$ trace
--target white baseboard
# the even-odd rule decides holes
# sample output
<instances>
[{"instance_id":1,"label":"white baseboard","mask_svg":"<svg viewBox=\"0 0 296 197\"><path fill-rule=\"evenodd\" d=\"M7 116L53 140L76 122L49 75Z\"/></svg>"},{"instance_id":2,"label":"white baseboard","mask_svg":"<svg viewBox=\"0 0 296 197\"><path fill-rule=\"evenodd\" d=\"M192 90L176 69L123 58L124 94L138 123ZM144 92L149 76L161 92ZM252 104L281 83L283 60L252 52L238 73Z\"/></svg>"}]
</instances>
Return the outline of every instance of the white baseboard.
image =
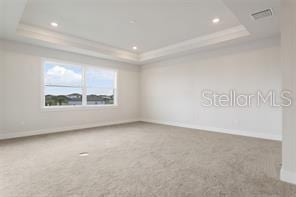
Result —
<instances>
[{"instance_id":1,"label":"white baseboard","mask_svg":"<svg viewBox=\"0 0 296 197\"><path fill-rule=\"evenodd\" d=\"M148 119L129 119L131 120L114 121L102 123L98 123L81 125L71 126L58 128L48 129L43 129L31 131L13 132L0 132L0 140L5 139L9 139L13 138L31 136L43 134L55 133L82 129L92 128L111 125L112 125L135 122L140 121L167 125L181 127L208 131L222 133L252 137L272 140L276 140L280 141L281 140L281 136L277 135L273 135L254 132L246 131L235 130L220 128L211 127L203 126L192 125L181 123L174 122L170 121L163 121Z\"/></svg>"},{"instance_id":2,"label":"white baseboard","mask_svg":"<svg viewBox=\"0 0 296 197\"><path fill-rule=\"evenodd\" d=\"M77 130L91 128L106 126L113 125L128 123L136 122L141 121L138 119L128 119L130 120L114 121L101 123L97 123L80 125L63 127L58 128L44 129L37 130L31 131L10 132L0 132L0 140L6 139L10 139L14 138L30 136L45 134L56 133L74 130Z\"/></svg>"},{"instance_id":3,"label":"white baseboard","mask_svg":"<svg viewBox=\"0 0 296 197\"><path fill-rule=\"evenodd\" d=\"M292 184L296 184L296 172L291 172L287 171L282 168L280 174L280 179L285 182L291 183Z\"/></svg>"},{"instance_id":4,"label":"white baseboard","mask_svg":"<svg viewBox=\"0 0 296 197\"><path fill-rule=\"evenodd\" d=\"M163 121L148 119L143 119L142 117L141 121L146 122L168 125L172 126L188 128L192 129L203 130L213 132L230 134L237 135L245 136L271 140L281 141L282 138L281 135L277 135L271 134L261 133L249 131L245 131L239 130L220 128L205 126L192 125L188 124L181 123L170 121Z\"/></svg>"}]
</instances>

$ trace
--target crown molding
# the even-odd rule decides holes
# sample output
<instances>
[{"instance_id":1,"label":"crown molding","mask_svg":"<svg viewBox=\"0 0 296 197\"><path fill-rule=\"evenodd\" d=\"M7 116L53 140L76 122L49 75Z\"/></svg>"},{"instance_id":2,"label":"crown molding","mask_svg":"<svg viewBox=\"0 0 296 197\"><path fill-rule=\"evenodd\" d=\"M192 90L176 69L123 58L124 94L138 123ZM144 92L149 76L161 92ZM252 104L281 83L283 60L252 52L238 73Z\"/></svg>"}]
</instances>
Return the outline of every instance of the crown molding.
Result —
<instances>
[{"instance_id":1,"label":"crown molding","mask_svg":"<svg viewBox=\"0 0 296 197\"><path fill-rule=\"evenodd\" d=\"M144 63L150 60L160 59L159 58L184 52L216 44L235 39L251 35L243 25L239 25L234 27L203 36L202 36L189 40L175 44L155 50L147 52L140 54L139 58L141 63Z\"/></svg>"},{"instance_id":2,"label":"crown molding","mask_svg":"<svg viewBox=\"0 0 296 197\"><path fill-rule=\"evenodd\" d=\"M251 35L243 25L240 25L224 30L182 42L140 54L133 53L125 50L120 49L104 44L69 35L64 34L45 29L22 23L21 22L17 28L17 35L27 38L31 39L34 44L46 46L53 48L77 53L101 58L142 65L150 61L154 61L166 57L176 55L180 53L190 51L239 38Z\"/></svg>"},{"instance_id":3,"label":"crown molding","mask_svg":"<svg viewBox=\"0 0 296 197\"><path fill-rule=\"evenodd\" d=\"M50 47L64 50L86 55L93 56L101 58L114 60L131 63L138 63L139 59L137 54L131 52L116 48L97 42L88 40L81 38L52 31L42 28L22 23L20 23L16 31L17 35L32 39L34 39L34 43L39 45L48 44L50 45Z\"/></svg>"}]
</instances>

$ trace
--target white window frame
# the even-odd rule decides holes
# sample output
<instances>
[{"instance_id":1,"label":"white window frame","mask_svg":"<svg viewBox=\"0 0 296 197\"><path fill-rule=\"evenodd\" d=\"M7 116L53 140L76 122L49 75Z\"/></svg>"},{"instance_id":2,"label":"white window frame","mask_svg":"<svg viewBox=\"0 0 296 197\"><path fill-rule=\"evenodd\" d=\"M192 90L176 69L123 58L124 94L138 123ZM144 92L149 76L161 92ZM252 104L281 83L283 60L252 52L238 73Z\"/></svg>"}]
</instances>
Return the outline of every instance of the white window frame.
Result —
<instances>
[{"instance_id":1,"label":"white window frame","mask_svg":"<svg viewBox=\"0 0 296 197\"><path fill-rule=\"evenodd\" d=\"M84 64L67 62L58 60L54 60L45 58L43 58L41 62L41 84L41 110L44 111L54 111L75 110L85 110L92 109L111 108L118 107L118 86L117 82L118 76L118 70L116 69L108 68L101 66L96 66ZM45 79L44 67L46 63L56 64L60 65L69 66L78 66L82 68L82 105L58 106L46 106L45 103L45 83L44 79ZM115 73L114 84L114 102L113 104L101 105L87 105L87 89L85 77L86 71L88 68L95 69L99 69L104 70L111 71Z\"/></svg>"}]
</instances>

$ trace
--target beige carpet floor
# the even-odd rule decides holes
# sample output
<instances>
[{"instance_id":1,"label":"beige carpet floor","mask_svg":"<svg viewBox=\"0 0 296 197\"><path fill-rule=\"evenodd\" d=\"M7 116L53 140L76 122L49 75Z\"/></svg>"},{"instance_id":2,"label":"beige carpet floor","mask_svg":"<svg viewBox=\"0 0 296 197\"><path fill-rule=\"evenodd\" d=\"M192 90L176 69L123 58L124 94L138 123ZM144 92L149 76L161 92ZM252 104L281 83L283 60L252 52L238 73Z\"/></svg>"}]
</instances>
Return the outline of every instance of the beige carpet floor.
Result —
<instances>
[{"instance_id":1,"label":"beige carpet floor","mask_svg":"<svg viewBox=\"0 0 296 197\"><path fill-rule=\"evenodd\" d=\"M280 142L230 135L145 123L128 124L47 135L0 141L0 197L7 197L155 197L289 197L296 196L296 186L279 181L279 174L281 162L281 146ZM88 156L78 156L82 152L87 152Z\"/></svg>"}]
</instances>

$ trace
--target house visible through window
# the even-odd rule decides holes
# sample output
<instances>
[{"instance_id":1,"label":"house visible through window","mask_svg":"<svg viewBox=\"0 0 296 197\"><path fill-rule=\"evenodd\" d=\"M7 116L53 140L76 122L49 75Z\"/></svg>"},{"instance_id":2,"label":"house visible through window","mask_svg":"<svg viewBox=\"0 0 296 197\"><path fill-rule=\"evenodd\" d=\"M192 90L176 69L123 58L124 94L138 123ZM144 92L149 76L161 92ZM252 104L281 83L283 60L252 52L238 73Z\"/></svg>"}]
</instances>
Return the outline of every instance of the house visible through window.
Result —
<instances>
[{"instance_id":1,"label":"house visible through window","mask_svg":"<svg viewBox=\"0 0 296 197\"><path fill-rule=\"evenodd\" d=\"M81 65L72 65L59 63L45 62L43 66L44 66L44 107L71 106L91 106L110 105L114 105L116 101L116 82L117 72L113 70L106 69L94 67L85 66Z\"/></svg>"}]
</instances>

